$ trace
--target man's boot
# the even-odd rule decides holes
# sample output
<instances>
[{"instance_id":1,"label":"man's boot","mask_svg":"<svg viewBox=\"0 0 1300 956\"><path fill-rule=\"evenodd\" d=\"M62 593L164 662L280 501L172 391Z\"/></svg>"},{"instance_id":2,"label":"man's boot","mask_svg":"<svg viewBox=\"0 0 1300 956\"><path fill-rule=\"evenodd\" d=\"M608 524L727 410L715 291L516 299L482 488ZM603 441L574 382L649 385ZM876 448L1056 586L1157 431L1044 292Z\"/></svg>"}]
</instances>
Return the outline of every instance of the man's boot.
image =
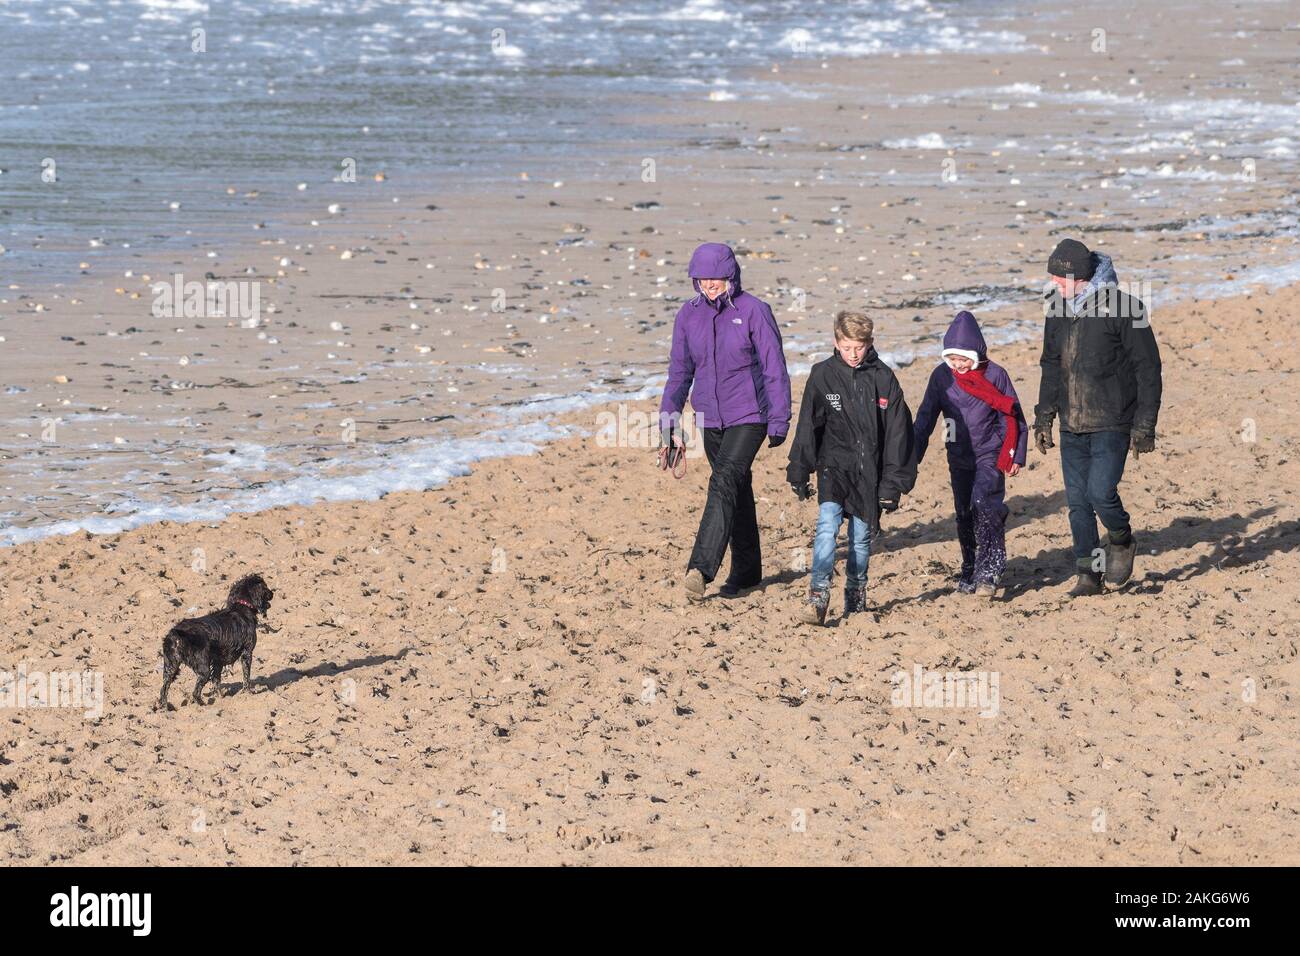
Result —
<instances>
[{"instance_id":1,"label":"man's boot","mask_svg":"<svg viewBox=\"0 0 1300 956\"><path fill-rule=\"evenodd\" d=\"M1130 531L1126 544L1115 544L1111 542L1109 534L1101 541L1105 551L1106 564L1104 577L1107 584L1117 588L1128 582L1132 576L1136 549L1135 539Z\"/></svg>"},{"instance_id":2,"label":"man's boot","mask_svg":"<svg viewBox=\"0 0 1300 956\"><path fill-rule=\"evenodd\" d=\"M844 613L846 617L852 614L866 611L866 585L850 585L845 586L844 597Z\"/></svg>"},{"instance_id":3,"label":"man's boot","mask_svg":"<svg viewBox=\"0 0 1300 956\"><path fill-rule=\"evenodd\" d=\"M1069 593L1070 598L1075 598L1099 595L1103 593L1102 574L1088 570L1080 570L1074 586Z\"/></svg>"}]
</instances>

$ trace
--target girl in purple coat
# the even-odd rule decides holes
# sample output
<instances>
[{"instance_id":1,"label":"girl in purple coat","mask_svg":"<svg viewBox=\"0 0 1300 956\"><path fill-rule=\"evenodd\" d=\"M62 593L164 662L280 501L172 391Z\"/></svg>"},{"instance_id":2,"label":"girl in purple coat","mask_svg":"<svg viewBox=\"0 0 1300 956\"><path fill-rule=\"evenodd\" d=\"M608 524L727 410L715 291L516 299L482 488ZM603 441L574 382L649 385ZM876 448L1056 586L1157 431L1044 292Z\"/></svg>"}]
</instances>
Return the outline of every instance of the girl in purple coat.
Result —
<instances>
[{"instance_id":1,"label":"girl in purple coat","mask_svg":"<svg viewBox=\"0 0 1300 956\"><path fill-rule=\"evenodd\" d=\"M1027 425L1010 377L1002 367L988 360L985 340L972 313L964 311L957 314L943 338L943 362L933 371L915 420L914 433L917 463L924 458L932 428L942 414L962 557L958 591L994 598L1006 561L1005 524L1008 510L1004 502L1005 476L1015 476L1026 461Z\"/></svg>"},{"instance_id":2,"label":"girl in purple coat","mask_svg":"<svg viewBox=\"0 0 1300 956\"><path fill-rule=\"evenodd\" d=\"M760 541L751 478L751 465L765 437L772 448L784 443L791 418L790 384L779 331L768 304L741 289L739 266L730 247L720 243L704 243L693 252L688 270L696 295L681 306L674 323L668 375L660 407L661 442L666 448L685 444L680 433L681 415L689 394L712 471L706 504L687 569L685 587L688 599L698 602L718 571L726 548L731 547L731 569L721 594L732 597L758 584L762 578Z\"/></svg>"}]
</instances>

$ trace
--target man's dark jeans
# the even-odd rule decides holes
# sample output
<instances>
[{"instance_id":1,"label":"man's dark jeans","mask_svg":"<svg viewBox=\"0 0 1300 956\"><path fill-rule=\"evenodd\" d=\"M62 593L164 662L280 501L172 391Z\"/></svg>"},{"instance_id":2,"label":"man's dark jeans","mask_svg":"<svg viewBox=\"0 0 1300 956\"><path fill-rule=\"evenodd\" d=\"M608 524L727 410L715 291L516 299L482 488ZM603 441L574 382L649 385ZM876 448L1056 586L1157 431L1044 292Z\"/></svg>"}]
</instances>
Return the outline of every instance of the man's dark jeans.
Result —
<instances>
[{"instance_id":1,"label":"man's dark jeans","mask_svg":"<svg viewBox=\"0 0 1300 956\"><path fill-rule=\"evenodd\" d=\"M1130 519L1120 499L1118 488L1126 462L1130 439L1129 432L1109 431L1075 434L1062 429L1060 436L1061 460L1066 490L1076 566L1081 570L1096 570L1094 564L1100 544L1096 522L1098 518L1108 531L1111 541L1117 544L1126 544L1131 536Z\"/></svg>"},{"instance_id":2,"label":"man's dark jeans","mask_svg":"<svg viewBox=\"0 0 1300 956\"><path fill-rule=\"evenodd\" d=\"M752 463L767 434L767 425L759 423L719 428L702 428L706 454L712 469L706 503L688 567L699 570L707 583L716 577L728 544L731 549L731 567L728 579L745 586L758 583L762 576L760 541L752 485Z\"/></svg>"}]
</instances>

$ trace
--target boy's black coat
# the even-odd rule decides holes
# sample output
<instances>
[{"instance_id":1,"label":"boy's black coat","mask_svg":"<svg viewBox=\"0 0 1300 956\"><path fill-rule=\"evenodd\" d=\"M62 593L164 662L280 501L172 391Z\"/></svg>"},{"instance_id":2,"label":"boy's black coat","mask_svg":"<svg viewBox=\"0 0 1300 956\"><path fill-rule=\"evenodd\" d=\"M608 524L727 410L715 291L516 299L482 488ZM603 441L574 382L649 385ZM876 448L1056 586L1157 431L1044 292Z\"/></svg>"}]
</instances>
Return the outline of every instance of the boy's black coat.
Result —
<instances>
[{"instance_id":1,"label":"boy's black coat","mask_svg":"<svg viewBox=\"0 0 1300 956\"><path fill-rule=\"evenodd\" d=\"M1087 298L1076 316L1056 289L1047 297L1040 391L1035 426L1050 425L1059 412L1062 430L1077 433L1112 431L1154 433L1161 401L1162 386L1160 353L1142 301L1108 285Z\"/></svg>"},{"instance_id":2,"label":"boy's black coat","mask_svg":"<svg viewBox=\"0 0 1300 956\"><path fill-rule=\"evenodd\" d=\"M873 528L878 526L878 498L900 497L910 491L916 481L912 417L894 373L871 348L858 367L849 367L837 353L812 367L804 392L795 435L790 449L787 476L791 484L804 484L815 471L817 478L819 503L830 501L840 504L847 513L869 521Z\"/></svg>"}]
</instances>

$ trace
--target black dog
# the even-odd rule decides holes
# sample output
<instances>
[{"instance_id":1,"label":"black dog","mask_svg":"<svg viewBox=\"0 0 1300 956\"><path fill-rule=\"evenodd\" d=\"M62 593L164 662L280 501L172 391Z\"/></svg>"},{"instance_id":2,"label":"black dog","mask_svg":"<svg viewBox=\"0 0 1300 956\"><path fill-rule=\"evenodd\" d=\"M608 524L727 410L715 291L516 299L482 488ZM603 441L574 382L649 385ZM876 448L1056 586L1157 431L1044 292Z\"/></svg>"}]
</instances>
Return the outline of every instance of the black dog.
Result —
<instances>
[{"instance_id":1,"label":"black dog","mask_svg":"<svg viewBox=\"0 0 1300 956\"><path fill-rule=\"evenodd\" d=\"M163 641L163 680L158 709L168 710L168 691L183 662L199 676L193 692L194 703L202 705L201 691L209 681L214 686L214 701L219 693L222 671L237 660L242 660L244 691L250 690L251 669L259 615L268 612L273 594L260 575L252 574L240 579L231 589L225 609L197 618L184 620L173 626Z\"/></svg>"}]
</instances>

